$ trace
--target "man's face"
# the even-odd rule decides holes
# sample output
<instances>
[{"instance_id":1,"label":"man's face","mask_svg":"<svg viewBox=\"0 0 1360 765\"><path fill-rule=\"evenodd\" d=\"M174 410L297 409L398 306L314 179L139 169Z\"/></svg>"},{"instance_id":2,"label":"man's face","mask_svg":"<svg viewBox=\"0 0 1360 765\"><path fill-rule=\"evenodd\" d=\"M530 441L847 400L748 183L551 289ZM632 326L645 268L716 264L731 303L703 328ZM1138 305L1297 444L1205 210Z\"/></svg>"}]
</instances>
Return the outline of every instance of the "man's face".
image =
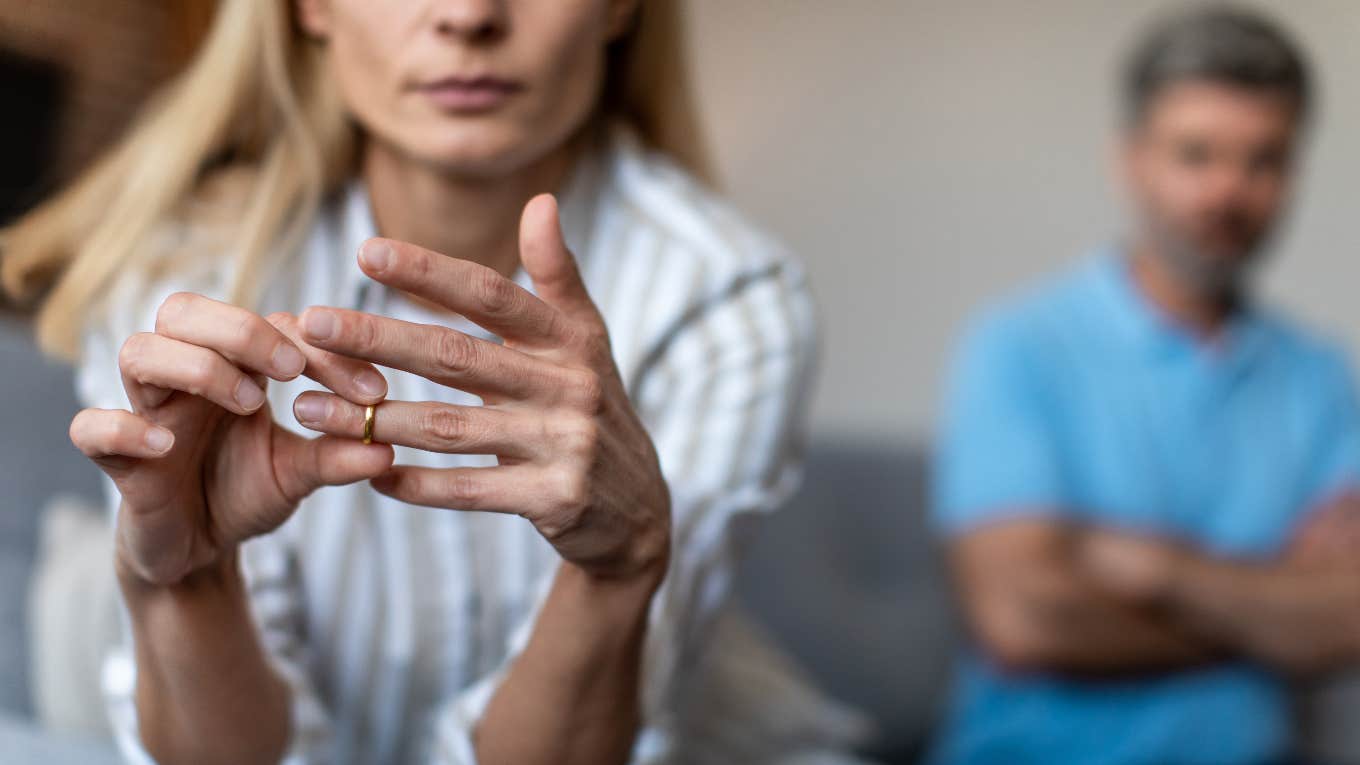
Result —
<instances>
[{"instance_id":1,"label":"man's face","mask_svg":"<svg viewBox=\"0 0 1360 765\"><path fill-rule=\"evenodd\" d=\"M1282 93L1255 90L1207 81L1188 81L1165 86L1152 98L1139 122L1129 128L1121 151L1124 177L1141 220L1143 234L1191 287L1207 296L1219 297L1236 289L1267 239L1287 200L1298 115L1293 103Z\"/></svg>"}]
</instances>

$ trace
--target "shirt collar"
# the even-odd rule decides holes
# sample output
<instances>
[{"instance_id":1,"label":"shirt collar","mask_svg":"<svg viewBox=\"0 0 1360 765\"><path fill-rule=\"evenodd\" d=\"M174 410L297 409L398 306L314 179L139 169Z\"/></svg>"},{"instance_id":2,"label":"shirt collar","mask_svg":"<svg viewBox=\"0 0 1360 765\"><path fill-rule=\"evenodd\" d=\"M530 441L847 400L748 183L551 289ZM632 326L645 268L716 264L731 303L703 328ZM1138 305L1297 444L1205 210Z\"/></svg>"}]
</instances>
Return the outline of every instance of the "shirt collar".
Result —
<instances>
[{"instance_id":1,"label":"shirt collar","mask_svg":"<svg viewBox=\"0 0 1360 765\"><path fill-rule=\"evenodd\" d=\"M1112 245L1099 252L1093 265L1100 294L1116 325L1139 348L1158 357L1190 356L1211 358L1231 367L1241 367L1251 360L1264 344L1266 337L1265 324L1256 306L1248 302L1232 317L1215 340L1209 341L1193 336L1187 329L1178 325L1144 295L1133 280L1127 253L1120 247Z\"/></svg>"},{"instance_id":2,"label":"shirt collar","mask_svg":"<svg viewBox=\"0 0 1360 765\"><path fill-rule=\"evenodd\" d=\"M559 195L559 208L564 240L579 262L589 251L605 170L605 158L617 136L612 133L603 135L582 152ZM361 177L354 176L338 201L338 230L333 241L338 245L345 264L340 294L346 296L351 306L365 305L376 284L363 273L357 262L357 253L362 242L377 235L377 228L366 186ZM526 289L533 292L532 281L521 266L511 278Z\"/></svg>"}]
</instances>

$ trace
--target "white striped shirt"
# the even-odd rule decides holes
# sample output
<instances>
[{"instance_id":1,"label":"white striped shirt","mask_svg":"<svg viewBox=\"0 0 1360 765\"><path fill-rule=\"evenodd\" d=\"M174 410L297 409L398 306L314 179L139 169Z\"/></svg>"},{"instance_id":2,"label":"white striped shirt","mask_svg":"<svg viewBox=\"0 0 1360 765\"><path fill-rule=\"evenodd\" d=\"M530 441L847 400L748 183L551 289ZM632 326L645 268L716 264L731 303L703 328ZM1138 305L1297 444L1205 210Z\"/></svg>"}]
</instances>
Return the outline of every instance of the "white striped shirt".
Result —
<instances>
[{"instance_id":1,"label":"white striped shirt","mask_svg":"<svg viewBox=\"0 0 1360 765\"><path fill-rule=\"evenodd\" d=\"M773 762L825 744L847 721L789 674L777 658L725 608L744 519L776 508L797 485L805 405L816 340L805 274L799 264L677 169L618 129L603 149L580 162L562 199L563 230L610 331L616 359L631 398L654 441L673 499L674 550L668 579L653 602L643 670L644 728L635 749L634 762ZM293 757L300 762L371 763L472 763L471 731L507 666L524 644L559 557L528 521L519 517L407 506L362 484L318 490L278 531L242 545L242 566L257 623L270 655L294 689ZM465 321L434 313L362 276L353 258L361 241L376 234L363 185L356 183L320 214L306 243L273 279L259 312L297 311L314 304L356 307L409 321L443 324L484 338L491 335ZM151 328L159 300L180 288L222 297L225 267L215 267L115 293L110 319L88 333L77 385L88 406L127 407L114 360L124 337ZM131 650L124 644L106 662L104 681L116 732L131 761L144 757L136 737ZM391 399L478 404L473 396L398 370L385 370ZM495 457L438 454L397 447L397 462L432 466L491 465ZM280 423L304 433L291 416L291 400L314 383L301 379L269 385L270 402ZM515 281L533 289L522 269Z\"/></svg>"}]
</instances>

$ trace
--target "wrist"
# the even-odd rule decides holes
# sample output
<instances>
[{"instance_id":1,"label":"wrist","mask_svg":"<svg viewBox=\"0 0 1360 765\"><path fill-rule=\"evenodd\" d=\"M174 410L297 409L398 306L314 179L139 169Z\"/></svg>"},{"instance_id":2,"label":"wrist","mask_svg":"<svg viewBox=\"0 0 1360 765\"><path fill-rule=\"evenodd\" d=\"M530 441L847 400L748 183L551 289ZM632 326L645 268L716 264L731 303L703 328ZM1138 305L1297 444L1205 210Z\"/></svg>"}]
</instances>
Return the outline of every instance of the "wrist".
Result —
<instances>
[{"instance_id":1,"label":"wrist","mask_svg":"<svg viewBox=\"0 0 1360 765\"><path fill-rule=\"evenodd\" d=\"M118 511L114 535L114 561L116 574L121 584L152 588L162 588L198 582L207 583L224 580L237 569L235 545L223 546L209 543L204 534L188 521L182 508L170 507L159 509L153 513L132 511L124 504Z\"/></svg>"},{"instance_id":2,"label":"wrist","mask_svg":"<svg viewBox=\"0 0 1360 765\"><path fill-rule=\"evenodd\" d=\"M656 557L629 567L625 572L615 568L603 569L582 565L565 560L561 562L558 574L558 579L565 579L573 589L585 596L594 599L622 602L635 601L650 601L665 580L669 565L669 555Z\"/></svg>"},{"instance_id":3,"label":"wrist","mask_svg":"<svg viewBox=\"0 0 1360 765\"><path fill-rule=\"evenodd\" d=\"M627 541L605 554L581 558L564 554L563 565L602 591L631 591L646 592L648 597L661 587L669 569L672 540L668 508L659 521L635 531Z\"/></svg>"},{"instance_id":4,"label":"wrist","mask_svg":"<svg viewBox=\"0 0 1360 765\"><path fill-rule=\"evenodd\" d=\"M669 560L668 556L629 570L626 574L612 571L605 573L564 560L560 565L554 583L554 589L561 591L566 600L577 603L582 610L593 614L601 626L613 625L610 629L616 629L630 623L639 623L645 621L650 605L666 576Z\"/></svg>"},{"instance_id":5,"label":"wrist","mask_svg":"<svg viewBox=\"0 0 1360 765\"><path fill-rule=\"evenodd\" d=\"M122 544L116 544L114 560L115 573L121 588L128 594L140 592L167 591L194 592L209 589L220 590L234 587L239 584L238 554L235 547L219 551L212 557L193 566L185 565L177 571L147 568L130 555Z\"/></svg>"}]
</instances>

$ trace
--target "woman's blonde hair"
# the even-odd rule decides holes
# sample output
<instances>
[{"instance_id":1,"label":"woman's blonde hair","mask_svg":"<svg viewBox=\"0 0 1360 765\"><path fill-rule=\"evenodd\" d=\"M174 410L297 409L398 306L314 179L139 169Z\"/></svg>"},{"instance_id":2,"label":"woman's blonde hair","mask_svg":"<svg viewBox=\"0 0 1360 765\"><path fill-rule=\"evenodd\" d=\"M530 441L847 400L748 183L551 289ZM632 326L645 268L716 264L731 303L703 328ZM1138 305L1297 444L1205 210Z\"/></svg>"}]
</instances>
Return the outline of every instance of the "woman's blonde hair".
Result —
<instances>
[{"instance_id":1,"label":"woman's blonde hair","mask_svg":"<svg viewBox=\"0 0 1360 765\"><path fill-rule=\"evenodd\" d=\"M0 233L0 278L7 293L26 301L50 287L35 319L38 342L47 353L75 359L89 310L123 270L173 267L172 252L148 257L149 244L172 222L194 218L195 212L229 205L230 233L224 249L236 258L231 299L250 306L271 258L289 250L306 231L325 195L345 182L355 170L356 135L325 70L323 45L304 34L294 21L291 2L222 0L203 46L187 69L151 100L128 134L74 183ZM687 80L678 0L642 0L632 30L611 45L600 109L606 116L630 121L644 143L669 155L703 179L708 171ZM237 190L223 197L213 191L224 184ZM225 177L241 179L235 184L215 183Z\"/></svg>"}]
</instances>

